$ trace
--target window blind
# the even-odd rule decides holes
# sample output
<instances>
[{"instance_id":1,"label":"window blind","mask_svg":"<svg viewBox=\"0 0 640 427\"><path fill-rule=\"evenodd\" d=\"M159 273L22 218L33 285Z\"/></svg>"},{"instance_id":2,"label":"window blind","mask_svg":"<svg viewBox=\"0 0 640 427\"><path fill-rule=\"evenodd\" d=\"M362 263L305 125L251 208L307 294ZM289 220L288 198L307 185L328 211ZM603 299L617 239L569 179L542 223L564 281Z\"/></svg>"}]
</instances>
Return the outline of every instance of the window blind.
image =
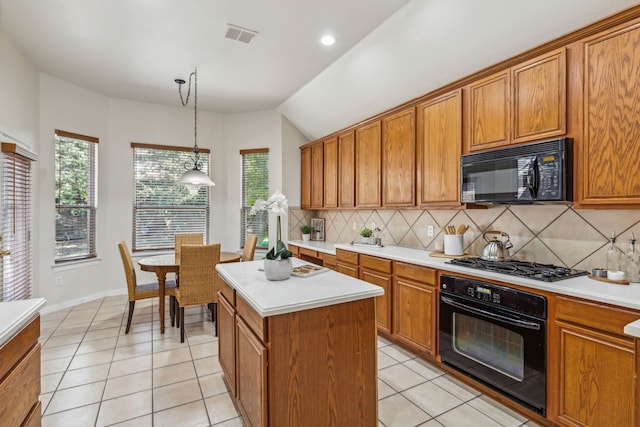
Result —
<instances>
[{"instance_id":1,"label":"window blind","mask_svg":"<svg viewBox=\"0 0 640 427\"><path fill-rule=\"evenodd\" d=\"M179 233L203 233L204 241L208 242L208 234L210 218L210 197L209 186L189 186L175 183L188 168L192 168L192 148L132 143L133 153L134 196L133 207L133 230L132 247L134 251L174 249L174 234ZM208 174L209 162L209 149L200 149L203 172Z\"/></svg>"},{"instance_id":2,"label":"window blind","mask_svg":"<svg viewBox=\"0 0 640 427\"><path fill-rule=\"evenodd\" d=\"M55 262L58 263L96 257L95 229L97 204L97 154L98 138L73 133L59 130L55 130L55 137L56 225L55 242Z\"/></svg>"},{"instance_id":3,"label":"window blind","mask_svg":"<svg viewBox=\"0 0 640 427\"><path fill-rule=\"evenodd\" d=\"M243 248L248 234L253 234L258 235L257 248L268 248L269 244L268 236L269 232L268 227L268 212L259 213L252 221L249 221L249 212L257 199L267 200L269 196L268 163L268 147L263 149L243 150L240 151L241 160L242 188L241 228L240 232L241 240L241 247Z\"/></svg>"},{"instance_id":4,"label":"window blind","mask_svg":"<svg viewBox=\"0 0 640 427\"><path fill-rule=\"evenodd\" d=\"M10 143L2 143L2 236L3 240L0 244L1 249L9 251L10 255L0 257L1 282L0 301L9 301L27 299L31 297L32 265L31 230L31 192L31 162L36 159L34 155L23 150Z\"/></svg>"}]
</instances>

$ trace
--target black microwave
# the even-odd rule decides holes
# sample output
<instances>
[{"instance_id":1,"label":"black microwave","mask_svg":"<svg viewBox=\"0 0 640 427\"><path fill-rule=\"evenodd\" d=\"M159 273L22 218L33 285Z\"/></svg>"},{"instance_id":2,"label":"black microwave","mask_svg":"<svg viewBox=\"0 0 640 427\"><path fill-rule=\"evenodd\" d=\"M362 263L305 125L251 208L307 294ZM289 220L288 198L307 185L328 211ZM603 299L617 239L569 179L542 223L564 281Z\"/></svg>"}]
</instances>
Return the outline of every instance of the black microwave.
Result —
<instances>
[{"instance_id":1,"label":"black microwave","mask_svg":"<svg viewBox=\"0 0 640 427\"><path fill-rule=\"evenodd\" d=\"M504 203L565 202L571 201L571 166L570 157L572 140L568 138L551 140L461 156L461 202L466 203Z\"/></svg>"}]
</instances>

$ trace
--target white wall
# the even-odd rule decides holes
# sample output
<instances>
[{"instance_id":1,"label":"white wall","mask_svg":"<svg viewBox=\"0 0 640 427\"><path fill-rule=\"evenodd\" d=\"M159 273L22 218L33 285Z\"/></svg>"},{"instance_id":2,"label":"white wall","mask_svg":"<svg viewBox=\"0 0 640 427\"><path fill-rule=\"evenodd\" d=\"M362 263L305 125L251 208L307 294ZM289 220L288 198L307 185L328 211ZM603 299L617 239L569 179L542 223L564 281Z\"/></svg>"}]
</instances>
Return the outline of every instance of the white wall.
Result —
<instances>
[{"instance_id":1,"label":"white wall","mask_svg":"<svg viewBox=\"0 0 640 427\"><path fill-rule=\"evenodd\" d=\"M282 164L287 166L282 170L282 177L283 181L282 188L282 192L287 195L289 201L289 205L299 207L301 202L300 201L301 184L300 179L300 168L301 164L299 147L310 141L288 120L283 116L281 117L282 125Z\"/></svg>"}]
</instances>

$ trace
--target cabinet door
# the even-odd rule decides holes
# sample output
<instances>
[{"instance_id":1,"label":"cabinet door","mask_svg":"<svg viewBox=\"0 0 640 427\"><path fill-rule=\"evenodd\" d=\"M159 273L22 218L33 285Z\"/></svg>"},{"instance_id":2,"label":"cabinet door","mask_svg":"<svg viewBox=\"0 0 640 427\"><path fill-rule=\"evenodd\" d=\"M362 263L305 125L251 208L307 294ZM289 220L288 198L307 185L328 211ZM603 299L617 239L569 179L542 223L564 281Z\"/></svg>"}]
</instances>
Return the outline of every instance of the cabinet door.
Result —
<instances>
[{"instance_id":1,"label":"cabinet door","mask_svg":"<svg viewBox=\"0 0 640 427\"><path fill-rule=\"evenodd\" d=\"M414 206L415 202L415 109L413 107L382 119L382 205L391 207Z\"/></svg>"},{"instance_id":2,"label":"cabinet door","mask_svg":"<svg viewBox=\"0 0 640 427\"><path fill-rule=\"evenodd\" d=\"M381 183L381 127L380 120L357 129L356 136L356 207L379 207L381 203L380 187Z\"/></svg>"},{"instance_id":3,"label":"cabinet door","mask_svg":"<svg viewBox=\"0 0 640 427\"><path fill-rule=\"evenodd\" d=\"M480 80L469 85L469 112L468 116L469 124L468 151L482 150L505 145L510 143L511 110L510 76L508 71L504 71Z\"/></svg>"},{"instance_id":4,"label":"cabinet door","mask_svg":"<svg viewBox=\"0 0 640 427\"><path fill-rule=\"evenodd\" d=\"M311 147L305 147L301 149L301 208L305 209L309 209L311 206Z\"/></svg>"},{"instance_id":5,"label":"cabinet door","mask_svg":"<svg viewBox=\"0 0 640 427\"><path fill-rule=\"evenodd\" d=\"M384 289L384 295L376 297L376 314L378 329L390 334L392 330L391 305L391 276L383 273L362 269L360 279L381 287Z\"/></svg>"},{"instance_id":6,"label":"cabinet door","mask_svg":"<svg viewBox=\"0 0 640 427\"><path fill-rule=\"evenodd\" d=\"M637 79L640 74L640 22L627 27L610 31L584 42L584 135L582 144L578 144L581 160L579 164L578 181L582 180L581 202L596 205L608 204L619 205L640 203L640 123L638 119L638 110L640 103L640 86Z\"/></svg>"},{"instance_id":7,"label":"cabinet door","mask_svg":"<svg viewBox=\"0 0 640 427\"><path fill-rule=\"evenodd\" d=\"M522 64L512 69L513 103L513 144L532 140L566 134L566 56L565 47Z\"/></svg>"},{"instance_id":8,"label":"cabinet door","mask_svg":"<svg viewBox=\"0 0 640 427\"><path fill-rule=\"evenodd\" d=\"M323 176L324 166L324 147L322 143L312 145L311 152L311 166L312 164L311 173L311 208L323 208L324 190L324 180Z\"/></svg>"},{"instance_id":9,"label":"cabinet door","mask_svg":"<svg viewBox=\"0 0 640 427\"><path fill-rule=\"evenodd\" d=\"M567 324L560 324L560 375L559 418L555 421L561 425L574 426L630 426L637 425L634 418L635 398L635 356L632 339L627 341L601 333Z\"/></svg>"},{"instance_id":10,"label":"cabinet door","mask_svg":"<svg viewBox=\"0 0 640 427\"><path fill-rule=\"evenodd\" d=\"M237 316L237 402L248 424L255 427L267 425L267 349L241 318Z\"/></svg>"},{"instance_id":11,"label":"cabinet door","mask_svg":"<svg viewBox=\"0 0 640 427\"><path fill-rule=\"evenodd\" d=\"M338 136L338 148L339 158L338 167L339 172L338 177L339 187L339 207L347 208L348 207L355 207L355 139L354 132L351 131Z\"/></svg>"},{"instance_id":12,"label":"cabinet door","mask_svg":"<svg viewBox=\"0 0 640 427\"><path fill-rule=\"evenodd\" d=\"M324 142L324 202L323 204L325 208L333 208L338 207L338 138L332 138Z\"/></svg>"},{"instance_id":13,"label":"cabinet door","mask_svg":"<svg viewBox=\"0 0 640 427\"><path fill-rule=\"evenodd\" d=\"M225 376L226 381L229 386L232 395L236 396L236 384L235 339L235 310L220 292L217 306L218 336L219 353L218 357L220 365Z\"/></svg>"},{"instance_id":14,"label":"cabinet door","mask_svg":"<svg viewBox=\"0 0 640 427\"><path fill-rule=\"evenodd\" d=\"M440 97L426 102L418 106L418 139L417 146L418 172L417 176L418 202L419 206L442 205L459 205L460 187L460 157L462 149L462 90L456 90Z\"/></svg>"},{"instance_id":15,"label":"cabinet door","mask_svg":"<svg viewBox=\"0 0 640 427\"><path fill-rule=\"evenodd\" d=\"M415 350L425 352L433 356L435 339L435 316L436 294L435 287L426 285L402 278L396 278L394 289L395 310L394 314L395 324L394 333L396 338L414 348Z\"/></svg>"}]
</instances>

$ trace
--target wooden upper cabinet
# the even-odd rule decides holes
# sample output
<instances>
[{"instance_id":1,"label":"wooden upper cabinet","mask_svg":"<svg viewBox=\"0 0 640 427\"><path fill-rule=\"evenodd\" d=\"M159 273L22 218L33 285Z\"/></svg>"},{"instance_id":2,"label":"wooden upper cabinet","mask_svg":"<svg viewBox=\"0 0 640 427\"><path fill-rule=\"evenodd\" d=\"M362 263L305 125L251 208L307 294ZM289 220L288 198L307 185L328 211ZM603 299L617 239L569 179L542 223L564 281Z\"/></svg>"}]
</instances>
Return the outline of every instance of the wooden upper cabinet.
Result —
<instances>
[{"instance_id":1,"label":"wooden upper cabinet","mask_svg":"<svg viewBox=\"0 0 640 427\"><path fill-rule=\"evenodd\" d=\"M301 208L305 209L309 209L311 206L311 147L305 147L301 149Z\"/></svg>"},{"instance_id":2,"label":"wooden upper cabinet","mask_svg":"<svg viewBox=\"0 0 640 427\"><path fill-rule=\"evenodd\" d=\"M565 135L566 129L566 49L562 48L539 57L511 69L513 92L513 144L534 139Z\"/></svg>"},{"instance_id":3,"label":"wooden upper cabinet","mask_svg":"<svg viewBox=\"0 0 640 427\"><path fill-rule=\"evenodd\" d=\"M324 168L324 147L322 143L318 143L311 147L311 208L322 208L324 200L324 180L323 176Z\"/></svg>"},{"instance_id":4,"label":"wooden upper cabinet","mask_svg":"<svg viewBox=\"0 0 640 427\"><path fill-rule=\"evenodd\" d=\"M323 141L324 151L324 201L323 206L326 208L334 208L338 207L338 169L339 165L338 156L338 140L337 137Z\"/></svg>"},{"instance_id":5,"label":"wooden upper cabinet","mask_svg":"<svg viewBox=\"0 0 640 427\"><path fill-rule=\"evenodd\" d=\"M640 204L640 124L639 120L640 100L640 86L637 79L640 74L640 22L636 21L630 25L609 30L584 41L583 45L584 59L584 75L583 116L584 120L583 139L582 144L575 144L578 155L577 183L579 188L577 201L582 204L619 206Z\"/></svg>"},{"instance_id":6,"label":"wooden upper cabinet","mask_svg":"<svg viewBox=\"0 0 640 427\"><path fill-rule=\"evenodd\" d=\"M342 208L355 207L355 136L353 130L345 133L338 135L338 156L339 160L338 165L338 205Z\"/></svg>"},{"instance_id":7,"label":"wooden upper cabinet","mask_svg":"<svg viewBox=\"0 0 640 427\"><path fill-rule=\"evenodd\" d=\"M376 121L356 129L355 133L356 157L355 155L356 189L356 207L381 207L381 201L381 121Z\"/></svg>"},{"instance_id":8,"label":"wooden upper cabinet","mask_svg":"<svg viewBox=\"0 0 640 427\"><path fill-rule=\"evenodd\" d=\"M387 207L403 207L415 205L415 107L411 107L382 119L382 206Z\"/></svg>"},{"instance_id":9,"label":"wooden upper cabinet","mask_svg":"<svg viewBox=\"0 0 640 427\"><path fill-rule=\"evenodd\" d=\"M509 144L510 140L511 112L511 97L510 76L508 70L493 75L470 84L468 88L469 96L468 126L469 130L468 143L468 151L482 150Z\"/></svg>"},{"instance_id":10,"label":"wooden upper cabinet","mask_svg":"<svg viewBox=\"0 0 640 427\"><path fill-rule=\"evenodd\" d=\"M418 203L419 207L445 205L458 205L460 192L460 157L462 149L462 90L456 90L442 96L423 103L418 106L417 133L417 185Z\"/></svg>"}]
</instances>

